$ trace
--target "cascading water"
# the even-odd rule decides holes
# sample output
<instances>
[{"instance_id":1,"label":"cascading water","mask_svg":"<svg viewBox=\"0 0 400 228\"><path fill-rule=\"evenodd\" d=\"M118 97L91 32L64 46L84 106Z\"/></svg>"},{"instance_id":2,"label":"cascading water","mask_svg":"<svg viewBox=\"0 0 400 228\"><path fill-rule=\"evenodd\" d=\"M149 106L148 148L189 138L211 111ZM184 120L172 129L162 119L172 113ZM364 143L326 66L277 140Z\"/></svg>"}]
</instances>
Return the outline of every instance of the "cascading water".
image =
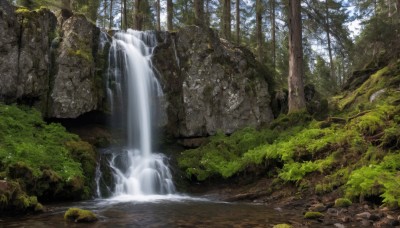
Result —
<instances>
[{"instance_id":1,"label":"cascading water","mask_svg":"<svg viewBox=\"0 0 400 228\"><path fill-rule=\"evenodd\" d=\"M155 34L150 32L142 32L130 30L126 32L117 32L112 39L109 56L109 73L107 81L107 91L110 107L112 111L114 125L119 127L126 136L126 147L116 152L113 150L109 164L113 172L115 184L113 191L113 196L122 196L131 195L136 196L166 194L171 194L175 192L175 188L172 180L172 176L168 167L165 163L166 159L164 155L157 153L152 153L152 130L157 124L156 122L157 118L156 107L157 99L163 95L160 85L152 70L151 58L153 49L156 45Z\"/></svg>"}]
</instances>

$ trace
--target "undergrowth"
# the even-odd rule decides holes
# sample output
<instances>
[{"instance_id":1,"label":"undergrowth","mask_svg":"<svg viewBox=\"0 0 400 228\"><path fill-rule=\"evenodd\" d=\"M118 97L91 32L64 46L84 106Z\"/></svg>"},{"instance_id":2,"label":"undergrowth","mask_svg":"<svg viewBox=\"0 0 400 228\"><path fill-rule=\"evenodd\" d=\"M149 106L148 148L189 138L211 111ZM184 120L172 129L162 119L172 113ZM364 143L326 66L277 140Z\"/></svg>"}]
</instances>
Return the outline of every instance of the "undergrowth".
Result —
<instances>
[{"instance_id":1,"label":"undergrowth","mask_svg":"<svg viewBox=\"0 0 400 228\"><path fill-rule=\"evenodd\" d=\"M219 134L211 138L211 142L197 149L183 151L178 160L179 165L186 173L188 178L201 181L212 178L231 178L250 171L261 170L271 172L284 182L296 184L301 189L301 181L316 177L312 184L313 193L324 194L337 190L350 199L359 199L363 200L371 196L381 197L383 203L392 206L400 205L400 102L400 93L397 82L400 82L400 62L391 66L386 67L372 75L367 81L354 91L347 91L344 95L335 97L332 102L337 104L338 110L332 110L332 115L337 115L322 121L315 121L305 114L281 116L270 124L268 128L257 130L249 128L238 131L230 136ZM374 93L376 97L373 101L369 99ZM378 96L376 91L381 91Z\"/></svg>"},{"instance_id":2,"label":"undergrowth","mask_svg":"<svg viewBox=\"0 0 400 228\"><path fill-rule=\"evenodd\" d=\"M47 200L56 197L61 199L66 198L87 198L90 194L88 187L91 181L92 171L94 174L95 157L94 152L91 146L85 142L81 141L78 136L68 133L62 125L55 123L48 124L44 122L39 112L31 108L0 104L0 179L16 180L26 192L37 196L41 199Z\"/></svg>"}]
</instances>

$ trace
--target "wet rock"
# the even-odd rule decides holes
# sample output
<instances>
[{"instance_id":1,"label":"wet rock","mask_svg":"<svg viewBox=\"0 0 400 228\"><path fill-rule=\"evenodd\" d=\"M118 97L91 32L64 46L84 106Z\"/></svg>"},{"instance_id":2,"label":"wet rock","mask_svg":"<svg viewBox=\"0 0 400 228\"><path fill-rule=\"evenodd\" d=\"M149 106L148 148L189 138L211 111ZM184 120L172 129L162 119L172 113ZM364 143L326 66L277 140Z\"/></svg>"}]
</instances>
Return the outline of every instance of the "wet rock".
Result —
<instances>
[{"instance_id":1,"label":"wet rock","mask_svg":"<svg viewBox=\"0 0 400 228\"><path fill-rule=\"evenodd\" d=\"M321 203L316 203L318 204L314 204L310 206L309 210L312 211L318 212L322 212L326 211L326 207L325 205Z\"/></svg>"},{"instance_id":2,"label":"wet rock","mask_svg":"<svg viewBox=\"0 0 400 228\"><path fill-rule=\"evenodd\" d=\"M357 217L361 219L370 219L371 215L371 213L367 212L361 212L363 213L356 214L356 218Z\"/></svg>"},{"instance_id":3,"label":"wet rock","mask_svg":"<svg viewBox=\"0 0 400 228\"><path fill-rule=\"evenodd\" d=\"M372 222L368 220L364 219L362 221L361 219L360 225L363 227L368 227L372 225Z\"/></svg>"},{"instance_id":4,"label":"wet rock","mask_svg":"<svg viewBox=\"0 0 400 228\"><path fill-rule=\"evenodd\" d=\"M334 208L328 208L327 213L331 215L338 215L338 210Z\"/></svg>"},{"instance_id":5,"label":"wet rock","mask_svg":"<svg viewBox=\"0 0 400 228\"><path fill-rule=\"evenodd\" d=\"M174 137L189 138L213 135L219 130L226 134L230 134L237 130L248 126L257 127L269 122L273 119L270 103L269 89L267 79L272 76L255 59L252 53L248 50L234 45L225 40L219 38L215 31L194 26L183 27L178 33L164 34L159 46L154 50L153 62L158 71L167 99L166 108L168 119L167 129Z\"/></svg>"},{"instance_id":6,"label":"wet rock","mask_svg":"<svg viewBox=\"0 0 400 228\"><path fill-rule=\"evenodd\" d=\"M368 218L373 221L376 221L380 220L381 216L380 218L379 214L373 214Z\"/></svg>"},{"instance_id":7,"label":"wet rock","mask_svg":"<svg viewBox=\"0 0 400 228\"><path fill-rule=\"evenodd\" d=\"M351 217L347 216L345 216L339 219L344 223L348 223L352 221Z\"/></svg>"},{"instance_id":8,"label":"wet rock","mask_svg":"<svg viewBox=\"0 0 400 228\"><path fill-rule=\"evenodd\" d=\"M334 226L338 228L345 228L345 226L343 224L339 223L335 223Z\"/></svg>"}]
</instances>

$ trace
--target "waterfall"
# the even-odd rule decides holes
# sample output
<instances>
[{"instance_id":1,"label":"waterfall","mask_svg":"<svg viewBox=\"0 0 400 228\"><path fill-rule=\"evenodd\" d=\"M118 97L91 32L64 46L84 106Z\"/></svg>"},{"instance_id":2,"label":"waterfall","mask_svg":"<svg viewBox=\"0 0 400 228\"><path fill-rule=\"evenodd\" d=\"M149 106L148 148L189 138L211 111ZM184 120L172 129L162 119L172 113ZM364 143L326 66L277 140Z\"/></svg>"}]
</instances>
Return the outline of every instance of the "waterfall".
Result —
<instances>
[{"instance_id":1,"label":"waterfall","mask_svg":"<svg viewBox=\"0 0 400 228\"><path fill-rule=\"evenodd\" d=\"M129 30L126 32L117 32L112 39L109 54L109 68L106 82L108 99L114 127L119 129L125 137L124 146L117 150L114 149L111 153L109 164L114 176L115 184L113 188L113 196L122 196L131 195L135 196L165 194L171 194L175 192L175 188L172 179L172 175L166 163L167 159L163 154L158 153L154 153L152 146L153 129L157 126L157 105L158 101L163 95L161 87L152 69L151 59L153 50L157 43L154 32L142 32Z\"/></svg>"}]
</instances>

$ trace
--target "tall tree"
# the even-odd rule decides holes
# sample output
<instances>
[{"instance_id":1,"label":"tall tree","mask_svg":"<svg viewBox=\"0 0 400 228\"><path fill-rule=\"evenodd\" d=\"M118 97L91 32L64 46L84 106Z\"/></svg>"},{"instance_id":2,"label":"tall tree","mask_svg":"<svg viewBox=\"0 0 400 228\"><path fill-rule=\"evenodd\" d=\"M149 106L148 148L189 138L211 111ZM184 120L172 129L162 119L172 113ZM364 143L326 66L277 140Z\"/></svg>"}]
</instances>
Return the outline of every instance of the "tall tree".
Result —
<instances>
[{"instance_id":1,"label":"tall tree","mask_svg":"<svg viewBox=\"0 0 400 228\"><path fill-rule=\"evenodd\" d=\"M328 0L325 0L325 24L327 40L328 49L329 59L330 71L330 75L331 77L335 77L334 70L333 60L331 43L330 26L330 18Z\"/></svg>"},{"instance_id":2,"label":"tall tree","mask_svg":"<svg viewBox=\"0 0 400 228\"><path fill-rule=\"evenodd\" d=\"M222 21L222 33L224 38L229 40L231 36L231 1L229 0L222 0L223 2L223 8Z\"/></svg>"},{"instance_id":3,"label":"tall tree","mask_svg":"<svg viewBox=\"0 0 400 228\"><path fill-rule=\"evenodd\" d=\"M194 5L195 23L196 25L203 26L204 24L204 1L202 0L194 0Z\"/></svg>"},{"instance_id":4,"label":"tall tree","mask_svg":"<svg viewBox=\"0 0 400 228\"><path fill-rule=\"evenodd\" d=\"M275 20L276 14L276 0L270 0L271 7L271 36L272 42L272 57L273 69L275 72L276 68L276 18Z\"/></svg>"},{"instance_id":5,"label":"tall tree","mask_svg":"<svg viewBox=\"0 0 400 228\"><path fill-rule=\"evenodd\" d=\"M167 0L167 29L168 31L172 31L173 29L173 4L172 0Z\"/></svg>"},{"instance_id":6,"label":"tall tree","mask_svg":"<svg viewBox=\"0 0 400 228\"><path fill-rule=\"evenodd\" d=\"M109 13L110 11L109 16L109 28L111 31L113 24L113 0L110 0L110 9Z\"/></svg>"},{"instance_id":7,"label":"tall tree","mask_svg":"<svg viewBox=\"0 0 400 228\"><path fill-rule=\"evenodd\" d=\"M156 13L157 17L156 28L157 31L161 31L161 9L160 0L156 0Z\"/></svg>"},{"instance_id":8,"label":"tall tree","mask_svg":"<svg viewBox=\"0 0 400 228\"><path fill-rule=\"evenodd\" d=\"M288 4L289 46L289 65L288 88L288 101L289 113L292 113L306 110L306 105L304 92L303 77L303 59L302 36L301 6L300 0L290 0Z\"/></svg>"},{"instance_id":9,"label":"tall tree","mask_svg":"<svg viewBox=\"0 0 400 228\"><path fill-rule=\"evenodd\" d=\"M123 29L126 31L128 27L127 12L127 0L123 0Z\"/></svg>"},{"instance_id":10,"label":"tall tree","mask_svg":"<svg viewBox=\"0 0 400 228\"><path fill-rule=\"evenodd\" d=\"M236 41L238 46L240 43L240 15L241 17L240 12L240 0L236 0Z\"/></svg>"},{"instance_id":11,"label":"tall tree","mask_svg":"<svg viewBox=\"0 0 400 228\"><path fill-rule=\"evenodd\" d=\"M263 11L262 0L256 0L256 7L255 5L256 11L256 34L257 44L258 60L261 62L263 62L263 44L262 25L262 13Z\"/></svg>"},{"instance_id":12,"label":"tall tree","mask_svg":"<svg viewBox=\"0 0 400 228\"><path fill-rule=\"evenodd\" d=\"M142 30L143 26L143 17L142 6L141 7L142 0L135 0L134 11L134 29L137 30Z\"/></svg>"}]
</instances>

